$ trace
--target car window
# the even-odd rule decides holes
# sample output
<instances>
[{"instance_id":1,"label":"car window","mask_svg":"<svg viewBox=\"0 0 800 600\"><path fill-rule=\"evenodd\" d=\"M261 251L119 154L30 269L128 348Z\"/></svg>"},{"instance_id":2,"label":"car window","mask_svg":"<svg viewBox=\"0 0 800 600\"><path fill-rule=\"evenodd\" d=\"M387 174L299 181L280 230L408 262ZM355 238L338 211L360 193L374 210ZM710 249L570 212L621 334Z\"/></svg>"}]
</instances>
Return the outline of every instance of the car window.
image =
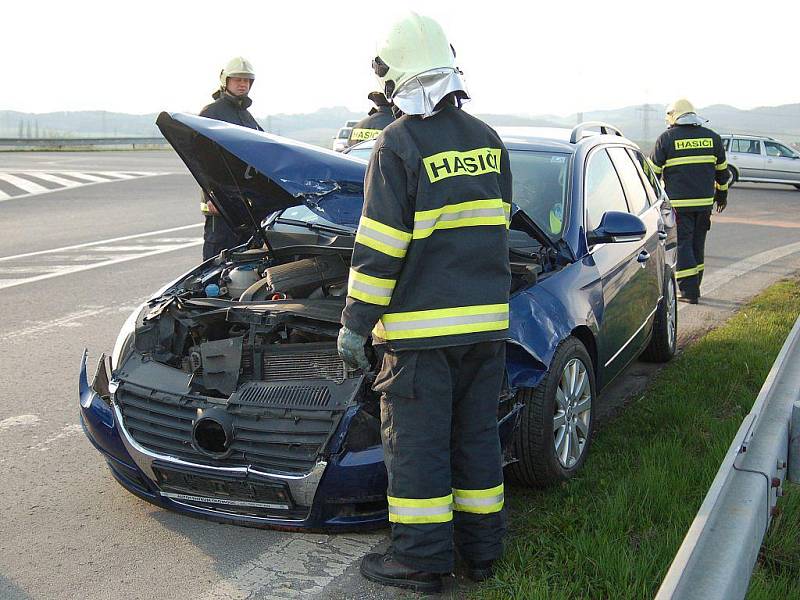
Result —
<instances>
[{"instance_id":1,"label":"car window","mask_svg":"<svg viewBox=\"0 0 800 600\"><path fill-rule=\"evenodd\" d=\"M563 230L569 163L569 155L550 152L511 150L510 159L513 176L513 202L545 232L554 240L559 238Z\"/></svg>"},{"instance_id":2,"label":"car window","mask_svg":"<svg viewBox=\"0 0 800 600\"><path fill-rule=\"evenodd\" d=\"M349 138L351 132L351 128L341 128L337 134L337 138Z\"/></svg>"},{"instance_id":3,"label":"car window","mask_svg":"<svg viewBox=\"0 0 800 600\"><path fill-rule=\"evenodd\" d=\"M793 158L795 155L790 149L780 143L765 141L764 143L767 155L775 157L780 157Z\"/></svg>"},{"instance_id":4,"label":"car window","mask_svg":"<svg viewBox=\"0 0 800 600\"><path fill-rule=\"evenodd\" d=\"M732 142L732 152L756 154L761 154L759 140L736 138Z\"/></svg>"},{"instance_id":5,"label":"car window","mask_svg":"<svg viewBox=\"0 0 800 600\"><path fill-rule=\"evenodd\" d=\"M593 153L589 160L585 177L585 186L584 195L586 210L586 226L588 231L592 231L598 227L604 213L608 211L628 211L624 193L617 173L606 151L600 150Z\"/></svg>"},{"instance_id":6,"label":"car window","mask_svg":"<svg viewBox=\"0 0 800 600\"><path fill-rule=\"evenodd\" d=\"M730 141L730 139L728 138L724 138L722 139L723 145L726 151L729 149Z\"/></svg>"},{"instance_id":7,"label":"car window","mask_svg":"<svg viewBox=\"0 0 800 600\"><path fill-rule=\"evenodd\" d=\"M350 149L347 153L347 155L366 160L370 159L373 147L369 146L365 148L358 148Z\"/></svg>"},{"instance_id":8,"label":"car window","mask_svg":"<svg viewBox=\"0 0 800 600\"><path fill-rule=\"evenodd\" d=\"M651 204L655 204L661 197L661 188L658 176L653 169L652 163L641 152L628 149L628 152L638 167L639 174L642 179L644 186Z\"/></svg>"},{"instance_id":9,"label":"car window","mask_svg":"<svg viewBox=\"0 0 800 600\"><path fill-rule=\"evenodd\" d=\"M609 156L610 155L622 182L630 210L634 215L640 215L649 208L649 203L647 195L638 172L635 166L625 148L617 147L608 149Z\"/></svg>"}]
</instances>

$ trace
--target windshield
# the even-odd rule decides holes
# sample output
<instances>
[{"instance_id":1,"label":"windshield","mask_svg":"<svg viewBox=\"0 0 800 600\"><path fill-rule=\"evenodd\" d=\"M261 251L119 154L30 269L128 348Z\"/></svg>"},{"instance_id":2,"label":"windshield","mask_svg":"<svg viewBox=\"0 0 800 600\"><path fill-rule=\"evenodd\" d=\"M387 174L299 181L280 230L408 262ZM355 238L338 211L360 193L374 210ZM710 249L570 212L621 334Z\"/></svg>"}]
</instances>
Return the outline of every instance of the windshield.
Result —
<instances>
[{"instance_id":1,"label":"windshield","mask_svg":"<svg viewBox=\"0 0 800 600\"><path fill-rule=\"evenodd\" d=\"M559 239L562 233L570 159L570 154L545 151L511 150L510 157L513 176L513 202L522 210L553 240ZM304 205L288 208L280 214L280 218L296 220L320 224L356 228L361 206L353 206L348 202L346 207L335 199L329 203L323 202L314 211ZM347 155L368 159L372 149L371 143L368 147L351 149ZM331 217L327 219L322 214L327 214Z\"/></svg>"}]
</instances>

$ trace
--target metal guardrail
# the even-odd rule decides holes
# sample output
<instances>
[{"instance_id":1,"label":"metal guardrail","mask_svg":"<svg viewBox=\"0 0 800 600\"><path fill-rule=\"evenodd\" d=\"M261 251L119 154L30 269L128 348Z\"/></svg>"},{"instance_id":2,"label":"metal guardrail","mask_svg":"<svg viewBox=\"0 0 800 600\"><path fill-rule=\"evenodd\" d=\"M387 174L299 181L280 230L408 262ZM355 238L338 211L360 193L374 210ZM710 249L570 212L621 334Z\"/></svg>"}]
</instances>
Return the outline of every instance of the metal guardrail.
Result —
<instances>
[{"instance_id":1,"label":"metal guardrail","mask_svg":"<svg viewBox=\"0 0 800 600\"><path fill-rule=\"evenodd\" d=\"M164 137L114 137L112 138L51 138L47 139L39 138L28 139L24 138L0 138L0 151L25 150L39 149L44 150L83 149L117 147L133 148L152 147L169 147Z\"/></svg>"},{"instance_id":2,"label":"metal guardrail","mask_svg":"<svg viewBox=\"0 0 800 600\"><path fill-rule=\"evenodd\" d=\"M793 407L800 399L800 318L798 318L763 385L751 411L743 421L699 510L656 596L656 600L733 600L745 597L762 542L773 517L778 497L782 496L782 488L790 458L790 440L795 451L800 430L790 431L792 421L800 424L800 410L796 410L793 420ZM792 452L793 474L800 463L797 453Z\"/></svg>"}]
</instances>

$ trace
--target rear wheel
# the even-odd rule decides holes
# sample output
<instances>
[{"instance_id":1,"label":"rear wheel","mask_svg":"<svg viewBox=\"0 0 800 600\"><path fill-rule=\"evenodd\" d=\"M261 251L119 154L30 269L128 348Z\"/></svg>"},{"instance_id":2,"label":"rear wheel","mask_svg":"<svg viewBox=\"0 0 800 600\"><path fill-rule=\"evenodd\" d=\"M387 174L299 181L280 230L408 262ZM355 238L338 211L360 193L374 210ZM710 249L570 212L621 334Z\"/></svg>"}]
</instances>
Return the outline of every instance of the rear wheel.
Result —
<instances>
[{"instance_id":1,"label":"rear wheel","mask_svg":"<svg viewBox=\"0 0 800 600\"><path fill-rule=\"evenodd\" d=\"M560 344L554 356L547 374L536 388L521 390L521 399L525 404L520 417L520 423L514 434L514 452L519 461L508 466L511 477L526 485L542 487L571 478L581 467L585 461L593 435L594 424L593 408L596 395L594 373L591 358L582 343L574 337L569 337Z\"/></svg>"},{"instance_id":2,"label":"rear wheel","mask_svg":"<svg viewBox=\"0 0 800 600\"><path fill-rule=\"evenodd\" d=\"M667 273L662 298L658 305L654 319L652 336L649 344L641 355L642 359L651 362L668 362L675 355L677 346L677 309L675 280L670 273Z\"/></svg>"}]
</instances>

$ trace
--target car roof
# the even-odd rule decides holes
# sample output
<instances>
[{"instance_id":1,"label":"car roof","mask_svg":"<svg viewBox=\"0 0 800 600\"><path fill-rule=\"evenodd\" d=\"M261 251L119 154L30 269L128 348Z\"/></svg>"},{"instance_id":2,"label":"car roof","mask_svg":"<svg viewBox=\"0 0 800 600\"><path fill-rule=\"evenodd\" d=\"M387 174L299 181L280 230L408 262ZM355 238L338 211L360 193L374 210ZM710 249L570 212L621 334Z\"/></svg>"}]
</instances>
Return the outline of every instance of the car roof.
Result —
<instances>
[{"instance_id":1,"label":"car roof","mask_svg":"<svg viewBox=\"0 0 800 600\"><path fill-rule=\"evenodd\" d=\"M721 137L726 138L737 137L735 138L754 139L772 141L776 141L775 139L769 136L750 134L730 133L725 134L721 134Z\"/></svg>"}]
</instances>

